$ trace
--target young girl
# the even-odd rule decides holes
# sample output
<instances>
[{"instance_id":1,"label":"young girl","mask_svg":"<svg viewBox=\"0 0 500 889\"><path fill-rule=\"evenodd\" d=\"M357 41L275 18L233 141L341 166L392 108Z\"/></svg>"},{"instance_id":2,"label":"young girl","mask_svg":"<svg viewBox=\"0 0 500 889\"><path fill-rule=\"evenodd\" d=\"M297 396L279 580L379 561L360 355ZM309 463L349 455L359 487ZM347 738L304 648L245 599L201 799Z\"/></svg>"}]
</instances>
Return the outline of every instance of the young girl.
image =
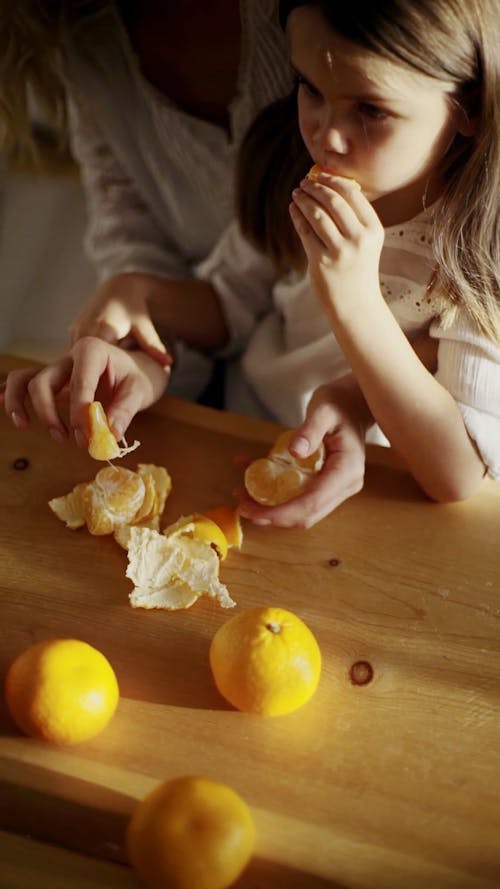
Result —
<instances>
[{"instance_id":1,"label":"young girl","mask_svg":"<svg viewBox=\"0 0 500 889\"><path fill-rule=\"evenodd\" d=\"M254 222L245 218L245 201L242 205L242 228L253 244L266 249L276 263L296 266L274 285L274 263L265 263L234 227L199 272L210 281L184 302L206 314L205 348L235 345L254 328L244 359L247 383L274 416L291 425L300 422L311 394L315 390L292 449L305 454L324 436L329 456L325 468L306 494L283 507L263 508L245 499L240 512L260 523L311 525L362 485L365 432L375 421L426 492L436 500L460 499L475 491L485 473L500 478L500 358L498 205L500 161L498 37L500 13L491 0L428 0L417 5L401 2L368 4L282 3L282 18L298 83L298 114L301 134L309 156L299 175L314 161L326 171L315 183L304 178L294 191L290 214L308 263L308 276L300 272L302 254L291 236L284 251L274 225L285 227L280 192L290 189L286 173L294 122L271 177L272 199ZM128 418L161 388L156 368L154 390L146 390L130 370L138 358L150 380L154 372L141 353L112 354L86 340L61 365L30 381L30 394L38 416L62 435L52 395L74 366L77 379L87 378L86 391L78 403L81 409L103 370L120 366L114 391L125 383L130 393ZM21 411L27 376L10 382L5 406L10 413ZM128 414L110 406L117 430ZM255 183L247 183L250 203L259 192ZM297 171L305 158L298 151L293 163ZM260 179L263 191L270 176Z\"/></svg>"}]
</instances>

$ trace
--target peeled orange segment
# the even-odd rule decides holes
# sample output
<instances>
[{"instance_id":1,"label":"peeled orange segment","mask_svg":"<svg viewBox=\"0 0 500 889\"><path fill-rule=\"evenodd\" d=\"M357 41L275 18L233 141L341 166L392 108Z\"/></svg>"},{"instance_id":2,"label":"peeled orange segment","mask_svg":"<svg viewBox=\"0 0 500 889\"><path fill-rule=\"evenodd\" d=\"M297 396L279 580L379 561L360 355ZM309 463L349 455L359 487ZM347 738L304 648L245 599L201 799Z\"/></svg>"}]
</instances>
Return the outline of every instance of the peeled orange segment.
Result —
<instances>
[{"instance_id":1,"label":"peeled orange segment","mask_svg":"<svg viewBox=\"0 0 500 889\"><path fill-rule=\"evenodd\" d=\"M314 164L309 171L307 175L307 178L312 181L317 181L318 177L321 173L325 173L336 176L340 176L336 171L325 168L318 164ZM361 186L357 180L351 177L341 177L353 183L357 188L361 190Z\"/></svg>"},{"instance_id":2,"label":"peeled orange segment","mask_svg":"<svg viewBox=\"0 0 500 889\"><path fill-rule=\"evenodd\" d=\"M310 478L309 474L277 459L262 458L253 462L247 469L245 473L245 487L252 498L262 505L279 505L291 499L301 493Z\"/></svg>"},{"instance_id":3,"label":"peeled orange segment","mask_svg":"<svg viewBox=\"0 0 500 889\"><path fill-rule=\"evenodd\" d=\"M138 463L137 470L141 476L148 474L152 476L156 492L156 499L155 514L159 515L163 512L167 498L171 491L172 487L172 479L165 467L152 464L148 464Z\"/></svg>"},{"instance_id":4,"label":"peeled orange segment","mask_svg":"<svg viewBox=\"0 0 500 889\"><path fill-rule=\"evenodd\" d=\"M80 483L73 488L73 490L66 495L49 500L49 506L56 516L62 521L64 521L67 527L73 530L80 528L86 524L83 494L87 487L87 483Z\"/></svg>"},{"instance_id":5,"label":"peeled orange segment","mask_svg":"<svg viewBox=\"0 0 500 889\"><path fill-rule=\"evenodd\" d=\"M262 505L273 506L282 504L302 493L310 481L313 475L321 469L324 463L325 451L323 444L309 456L302 458L293 456L288 449L290 442L295 434L295 430L286 430L278 436L267 457L255 460L246 469L244 478L246 490L254 500Z\"/></svg>"},{"instance_id":6,"label":"peeled orange segment","mask_svg":"<svg viewBox=\"0 0 500 889\"><path fill-rule=\"evenodd\" d=\"M144 480L136 472L120 467L108 466L98 472L93 483L87 485L83 495L85 515L87 526L91 534L98 535L111 534L116 526L130 523L143 501L145 492Z\"/></svg>"},{"instance_id":7,"label":"peeled orange segment","mask_svg":"<svg viewBox=\"0 0 500 889\"><path fill-rule=\"evenodd\" d=\"M306 472L317 472L322 467L325 457L325 449L322 442L319 448L306 457L301 457L290 454L289 446L297 431L292 428L281 433L276 440L269 453L270 458L279 458L288 463L292 462L294 466Z\"/></svg>"},{"instance_id":8,"label":"peeled orange segment","mask_svg":"<svg viewBox=\"0 0 500 889\"><path fill-rule=\"evenodd\" d=\"M94 401L89 405L88 412L89 428L90 432L88 446L88 452L90 456L97 460L111 460L122 457L139 447L140 442L136 440L131 446L120 447L109 427L105 412L100 402Z\"/></svg>"},{"instance_id":9,"label":"peeled orange segment","mask_svg":"<svg viewBox=\"0 0 500 889\"><path fill-rule=\"evenodd\" d=\"M176 522L164 529L164 533L168 536L172 537L177 535L181 535L201 540L208 543L215 550L221 561L226 558L228 550L228 545L226 537L220 527L211 519L201 514L192 514L194 515L180 517Z\"/></svg>"},{"instance_id":10,"label":"peeled orange segment","mask_svg":"<svg viewBox=\"0 0 500 889\"><path fill-rule=\"evenodd\" d=\"M243 532L240 518L237 508L227 505L221 505L204 511L204 515L216 523L225 535L227 542L229 548L233 547L240 548L243 541Z\"/></svg>"},{"instance_id":11,"label":"peeled orange segment","mask_svg":"<svg viewBox=\"0 0 500 889\"><path fill-rule=\"evenodd\" d=\"M318 165L319 164L314 164L309 171L306 177L312 181L317 180L320 173L325 172L330 172Z\"/></svg>"},{"instance_id":12,"label":"peeled orange segment","mask_svg":"<svg viewBox=\"0 0 500 889\"><path fill-rule=\"evenodd\" d=\"M144 486L144 495L143 500L137 511L131 520L131 524L137 524L147 520L156 514L157 504L157 497L154 479L151 473L147 472L143 472L138 475L143 480Z\"/></svg>"},{"instance_id":13,"label":"peeled orange segment","mask_svg":"<svg viewBox=\"0 0 500 889\"><path fill-rule=\"evenodd\" d=\"M157 608L172 610L190 607L200 596L205 595L217 599L222 607L231 607L235 605L224 585L218 579L219 559L212 547L205 541L179 533L166 536L155 531L141 526L131 526L126 575L132 580L134 587L129 597L132 607Z\"/></svg>"}]
</instances>

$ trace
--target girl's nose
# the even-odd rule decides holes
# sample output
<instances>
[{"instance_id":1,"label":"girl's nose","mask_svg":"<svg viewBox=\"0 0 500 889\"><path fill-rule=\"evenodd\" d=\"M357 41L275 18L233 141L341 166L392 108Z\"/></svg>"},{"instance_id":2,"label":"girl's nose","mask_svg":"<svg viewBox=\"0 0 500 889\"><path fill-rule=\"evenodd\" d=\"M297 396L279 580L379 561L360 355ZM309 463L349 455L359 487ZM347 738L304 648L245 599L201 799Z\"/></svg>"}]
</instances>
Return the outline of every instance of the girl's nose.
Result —
<instances>
[{"instance_id":1,"label":"girl's nose","mask_svg":"<svg viewBox=\"0 0 500 889\"><path fill-rule=\"evenodd\" d=\"M349 143L346 128L343 124L341 119L330 113L326 113L318 126L316 143L322 151L327 153L331 152L344 155L349 151Z\"/></svg>"}]
</instances>

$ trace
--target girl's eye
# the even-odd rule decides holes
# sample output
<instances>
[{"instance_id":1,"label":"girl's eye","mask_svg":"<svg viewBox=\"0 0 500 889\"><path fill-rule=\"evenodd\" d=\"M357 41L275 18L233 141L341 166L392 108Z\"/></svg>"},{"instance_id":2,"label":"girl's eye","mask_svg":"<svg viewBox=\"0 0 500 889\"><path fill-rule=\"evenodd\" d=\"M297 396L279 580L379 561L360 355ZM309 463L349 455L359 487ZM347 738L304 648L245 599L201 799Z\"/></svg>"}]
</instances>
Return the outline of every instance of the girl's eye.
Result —
<instances>
[{"instance_id":1,"label":"girl's eye","mask_svg":"<svg viewBox=\"0 0 500 889\"><path fill-rule=\"evenodd\" d=\"M309 82L299 73L294 73L294 85L298 87L302 87L306 93L312 97L320 97L320 92Z\"/></svg>"},{"instance_id":2,"label":"girl's eye","mask_svg":"<svg viewBox=\"0 0 500 889\"><path fill-rule=\"evenodd\" d=\"M359 102L358 109L361 115L377 121L385 121L388 117L388 113L378 106L368 102Z\"/></svg>"}]
</instances>

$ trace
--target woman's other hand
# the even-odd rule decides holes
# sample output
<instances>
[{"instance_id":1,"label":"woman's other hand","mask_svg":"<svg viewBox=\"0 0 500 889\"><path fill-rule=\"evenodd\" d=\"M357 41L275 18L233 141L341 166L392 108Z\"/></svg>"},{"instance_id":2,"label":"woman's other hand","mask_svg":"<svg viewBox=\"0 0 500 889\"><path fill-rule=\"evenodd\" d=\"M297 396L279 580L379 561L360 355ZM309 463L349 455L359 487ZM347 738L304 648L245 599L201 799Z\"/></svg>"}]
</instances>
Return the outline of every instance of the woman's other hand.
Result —
<instances>
[{"instance_id":1,"label":"woman's other hand","mask_svg":"<svg viewBox=\"0 0 500 889\"><path fill-rule=\"evenodd\" d=\"M128 338L133 339L142 350L161 365L168 366L172 360L153 323L150 312L149 301L153 296L158 301L158 291L169 286L162 279L152 275L139 273L119 274L100 285L70 327L71 345L84 336L94 336L114 345Z\"/></svg>"}]
</instances>

